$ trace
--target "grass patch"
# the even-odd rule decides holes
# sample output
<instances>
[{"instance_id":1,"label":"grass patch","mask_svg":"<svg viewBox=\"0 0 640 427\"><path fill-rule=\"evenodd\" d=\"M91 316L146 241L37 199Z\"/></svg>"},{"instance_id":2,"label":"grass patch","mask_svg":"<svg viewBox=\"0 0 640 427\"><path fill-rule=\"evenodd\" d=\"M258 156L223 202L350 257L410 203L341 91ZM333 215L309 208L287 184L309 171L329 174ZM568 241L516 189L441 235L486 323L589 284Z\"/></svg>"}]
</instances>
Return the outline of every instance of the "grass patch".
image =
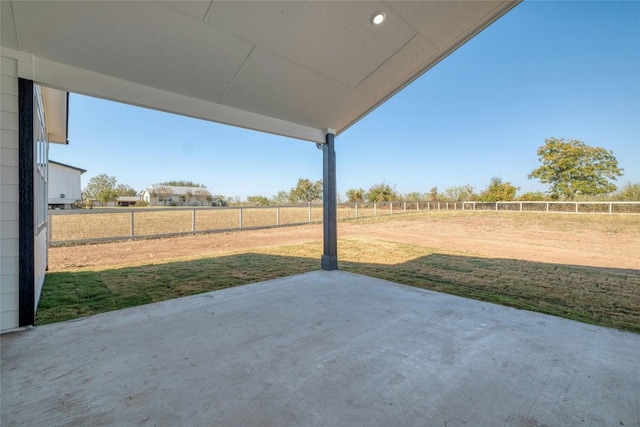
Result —
<instances>
[{"instance_id":1,"label":"grass patch","mask_svg":"<svg viewBox=\"0 0 640 427\"><path fill-rule=\"evenodd\" d=\"M247 284L315 270L320 263L315 259L295 258L249 253L241 253L216 257L110 269L56 272L47 274L37 312L36 324L47 324L159 301Z\"/></svg>"},{"instance_id":2,"label":"grass patch","mask_svg":"<svg viewBox=\"0 0 640 427\"><path fill-rule=\"evenodd\" d=\"M475 254L448 252L437 249L361 237L339 238L340 268L345 271L362 274L412 286L554 315L576 320L640 333L640 274L614 272L608 269L586 268L516 260L487 258ZM237 253L198 259L183 259L165 263L109 269L48 273L37 315L37 324L44 324L159 301L317 270L322 249L321 241L304 244L267 248L247 253Z\"/></svg>"}]
</instances>

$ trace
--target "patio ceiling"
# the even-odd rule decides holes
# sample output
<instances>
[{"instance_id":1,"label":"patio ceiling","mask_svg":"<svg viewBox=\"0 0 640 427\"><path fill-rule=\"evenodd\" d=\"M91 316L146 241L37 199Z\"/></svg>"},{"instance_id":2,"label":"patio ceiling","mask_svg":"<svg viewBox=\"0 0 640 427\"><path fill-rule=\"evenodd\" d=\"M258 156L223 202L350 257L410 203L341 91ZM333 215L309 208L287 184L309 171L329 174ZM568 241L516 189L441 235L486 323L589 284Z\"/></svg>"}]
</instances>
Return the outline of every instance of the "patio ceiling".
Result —
<instances>
[{"instance_id":1,"label":"patio ceiling","mask_svg":"<svg viewBox=\"0 0 640 427\"><path fill-rule=\"evenodd\" d=\"M69 2L1 1L1 41L4 53L19 57L19 76L56 88L315 142L324 142L326 129L334 129L338 135L516 5L518 1L386 1L325 2L127 1L85 1ZM383 12L387 19L380 25L371 24L375 12Z\"/></svg>"}]
</instances>

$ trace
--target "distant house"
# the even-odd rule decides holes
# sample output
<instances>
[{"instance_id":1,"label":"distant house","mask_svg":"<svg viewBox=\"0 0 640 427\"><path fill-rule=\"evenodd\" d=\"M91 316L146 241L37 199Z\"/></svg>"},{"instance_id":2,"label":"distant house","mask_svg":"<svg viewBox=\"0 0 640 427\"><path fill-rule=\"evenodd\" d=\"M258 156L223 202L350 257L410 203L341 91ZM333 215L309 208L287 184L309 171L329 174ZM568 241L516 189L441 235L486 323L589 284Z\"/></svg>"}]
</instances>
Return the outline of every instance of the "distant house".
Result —
<instances>
[{"instance_id":1,"label":"distant house","mask_svg":"<svg viewBox=\"0 0 640 427\"><path fill-rule=\"evenodd\" d=\"M153 184L142 191L142 200L146 201L151 206L212 206L212 195L206 187L194 187L172 186L157 184Z\"/></svg>"},{"instance_id":2,"label":"distant house","mask_svg":"<svg viewBox=\"0 0 640 427\"><path fill-rule=\"evenodd\" d=\"M117 207L128 207L135 206L137 202L141 200L141 196L120 196L116 199L116 203L115 203Z\"/></svg>"},{"instance_id":3,"label":"distant house","mask_svg":"<svg viewBox=\"0 0 640 427\"><path fill-rule=\"evenodd\" d=\"M130 207L135 206L138 201L142 200L140 196L118 196L115 201L109 201L104 204L96 198L91 198L88 200L89 206L94 207Z\"/></svg>"},{"instance_id":4,"label":"distant house","mask_svg":"<svg viewBox=\"0 0 640 427\"><path fill-rule=\"evenodd\" d=\"M49 159L48 176L48 205L49 209L69 209L73 208L74 204L82 199L81 188L81 176L86 170L54 161Z\"/></svg>"}]
</instances>

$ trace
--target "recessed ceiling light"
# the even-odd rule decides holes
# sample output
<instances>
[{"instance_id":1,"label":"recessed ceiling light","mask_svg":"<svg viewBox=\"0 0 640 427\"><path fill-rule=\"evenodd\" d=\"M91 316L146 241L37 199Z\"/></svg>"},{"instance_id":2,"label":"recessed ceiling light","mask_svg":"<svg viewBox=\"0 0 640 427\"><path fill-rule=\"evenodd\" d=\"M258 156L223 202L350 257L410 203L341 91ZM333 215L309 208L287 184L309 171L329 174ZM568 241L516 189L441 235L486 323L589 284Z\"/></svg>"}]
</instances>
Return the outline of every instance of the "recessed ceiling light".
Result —
<instances>
[{"instance_id":1,"label":"recessed ceiling light","mask_svg":"<svg viewBox=\"0 0 640 427\"><path fill-rule=\"evenodd\" d=\"M377 12L373 14L371 18L371 23L375 25L379 25L385 21L386 17L385 13L383 12Z\"/></svg>"}]
</instances>

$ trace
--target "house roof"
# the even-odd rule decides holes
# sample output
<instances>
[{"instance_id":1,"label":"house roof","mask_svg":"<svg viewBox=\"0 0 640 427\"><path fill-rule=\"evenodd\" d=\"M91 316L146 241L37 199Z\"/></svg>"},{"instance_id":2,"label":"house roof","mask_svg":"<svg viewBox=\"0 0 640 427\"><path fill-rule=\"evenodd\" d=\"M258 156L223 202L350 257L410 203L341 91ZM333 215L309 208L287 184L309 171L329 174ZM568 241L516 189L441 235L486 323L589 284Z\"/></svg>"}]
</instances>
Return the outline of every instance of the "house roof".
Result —
<instances>
[{"instance_id":1,"label":"house roof","mask_svg":"<svg viewBox=\"0 0 640 427\"><path fill-rule=\"evenodd\" d=\"M174 186L158 184L153 184L145 189L147 192L152 193L156 191L161 187L167 188L171 190L172 195L186 195L188 192L195 195L197 191L198 192L205 191L207 195L212 195L206 187L196 187Z\"/></svg>"},{"instance_id":2,"label":"house roof","mask_svg":"<svg viewBox=\"0 0 640 427\"><path fill-rule=\"evenodd\" d=\"M254 1L140 1L122 2L100 1L1 1L1 39L4 54L19 58L19 76L56 88L291 137L322 143L328 130L339 134L433 66L516 5L520 1L493 1ZM372 15L377 12L385 13L386 19L380 26L372 24Z\"/></svg>"},{"instance_id":3,"label":"house roof","mask_svg":"<svg viewBox=\"0 0 640 427\"><path fill-rule=\"evenodd\" d=\"M115 200L123 202L135 202L140 200L140 197L138 196L120 196Z\"/></svg>"},{"instance_id":4,"label":"house roof","mask_svg":"<svg viewBox=\"0 0 640 427\"><path fill-rule=\"evenodd\" d=\"M52 164L79 171L81 175L82 174L86 172L86 170L73 166L55 161L51 160L48 161L49 164Z\"/></svg>"}]
</instances>

